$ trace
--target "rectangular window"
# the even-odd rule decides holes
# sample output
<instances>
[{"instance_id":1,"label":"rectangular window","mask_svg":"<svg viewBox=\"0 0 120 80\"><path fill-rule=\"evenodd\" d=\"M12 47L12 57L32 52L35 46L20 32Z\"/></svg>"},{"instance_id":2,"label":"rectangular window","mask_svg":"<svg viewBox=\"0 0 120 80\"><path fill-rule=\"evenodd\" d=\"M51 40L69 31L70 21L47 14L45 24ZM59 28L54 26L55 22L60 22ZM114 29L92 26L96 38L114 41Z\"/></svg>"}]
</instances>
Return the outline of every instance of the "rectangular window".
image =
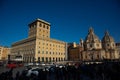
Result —
<instances>
[{"instance_id":1,"label":"rectangular window","mask_svg":"<svg viewBox=\"0 0 120 80\"><path fill-rule=\"evenodd\" d=\"M92 44L90 44L90 48L92 48Z\"/></svg>"},{"instance_id":2,"label":"rectangular window","mask_svg":"<svg viewBox=\"0 0 120 80\"><path fill-rule=\"evenodd\" d=\"M51 62L51 56L49 59L49 62Z\"/></svg>"},{"instance_id":3,"label":"rectangular window","mask_svg":"<svg viewBox=\"0 0 120 80\"><path fill-rule=\"evenodd\" d=\"M42 62L44 62L44 57L42 57Z\"/></svg>"},{"instance_id":4,"label":"rectangular window","mask_svg":"<svg viewBox=\"0 0 120 80\"><path fill-rule=\"evenodd\" d=\"M46 51L46 54L48 54L48 51Z\"/></svg>"},{"instance_id":5,"label":"rectangular window","mask_svg":"<svg viewBox=\"0 0 120 80\"><path fill-rule=\"evenodd\" d=\"M38 51L38 54L40 54L40 51Z\"/></svg>"},{"instance_id":6,"label":"rectangular window","mask_svg":"<svg viewBox=\"0 0 120 80\"><path fill-rule=\"evenodd\" d=\"M46 57L46 62L48 62L48 57Z\"/></svg>"},{"instance_id":7,"label":"rectangular window","mask_svg":"<svg viewBox=\"0 0 120 80\"><path fill-rule=\"evenodd\" d=\"M45 25L43 25L43 28L45 28Z\"/></svg>"},{"instance_id":8,"label":"rectangular window","mask_svg":"<svg viewBox=\"0 0 120 80\"><path fill-rule=\"evenodd\" d=\"M38 63L40 63L40 57L38 57Z\"/></svg>"},{"instance_id":9,"label":"rectangular window","mask_svg":"<svg viewBox=\"0 0 120 80\"><path fill-rule=\"evenodd\" d=\"M63 58L61 58L61 61L63 61Z\"/></svg>"},{"instance_id":10,"label":"rectangular window","mask_svg":"<svg viewBox=\"0 0 120 80\"><path fill-rule=\"evenodd\" d=\"M47 28L48 29L49 29L48 25Z\"/></svg>"},{"instance_id":11,"label":"rectangular window","mask_svg":"<svg viewBox=\"0 0 120 80\"><path fill-rule=\"evenodd\" d=\"M39 26L41 27L42 25L40 22Z\"/></svg>"},{"instance_id":12,"label":"rectangular window","mask_svg":"<svg viewBox=\"0 0 120 80\"><path fill-rule=\"evenodd\" d=\"M59 56L59 60L60 62L60 58Z\"/></svg>"}]
</instances>

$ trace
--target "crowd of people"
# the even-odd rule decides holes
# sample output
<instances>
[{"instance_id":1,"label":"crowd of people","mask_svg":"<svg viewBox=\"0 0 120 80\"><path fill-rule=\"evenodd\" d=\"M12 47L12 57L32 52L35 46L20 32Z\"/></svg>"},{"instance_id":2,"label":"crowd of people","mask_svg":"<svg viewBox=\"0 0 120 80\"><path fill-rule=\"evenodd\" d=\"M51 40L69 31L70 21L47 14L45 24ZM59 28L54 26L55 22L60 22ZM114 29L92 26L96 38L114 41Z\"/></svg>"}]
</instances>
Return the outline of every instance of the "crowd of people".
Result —
<instances>
[{"instance_id":1,"label":"crowd of people","mask_svg":"<svg viewBox=\"0 0 120 80\"><path fill-rule=\"evenodd\" d=\"M103 62L105 63L95 64L97 63L91 64L82 64L80 63L79 65L79 63L72 65L67 64L62 67L52 67L48 70L44 70L40 69L37 71L39 72L38 75L33 74L33 72L30 76L26 76L27 72L26 70L23 70L21 74L19 71L17 72L15 77L13 77L13 70L15 69L10 69L9 71L1 73L0 76L0 80L120 80L120 62Z\"/></svg>"}]
</instances>

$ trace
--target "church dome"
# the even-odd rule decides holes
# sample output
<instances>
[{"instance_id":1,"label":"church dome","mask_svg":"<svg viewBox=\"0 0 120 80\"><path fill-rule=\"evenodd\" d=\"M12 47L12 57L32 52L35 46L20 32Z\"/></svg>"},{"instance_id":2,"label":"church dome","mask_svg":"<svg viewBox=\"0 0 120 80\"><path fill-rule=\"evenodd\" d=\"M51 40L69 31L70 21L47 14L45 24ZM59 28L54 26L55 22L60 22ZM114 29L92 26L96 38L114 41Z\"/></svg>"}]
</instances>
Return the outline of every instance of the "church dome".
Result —
<instances>
[{"instance_id":1,"label":"church dome","mask_svg":"<svg viewBox=\"0 0 120 80\"><path fill-rule=\"evenodd\" d=\"M110 42L114 42L114 41L113 37L110 36L108 32L109 31L106 31L104 36L102 40L103 43Z\"/></svg>"},{"instance_id":2,"label":"church dome","mask_svg":"<svg viewBox=\"0 0 120 80\"><path fill-rule=\"evenodd\" d=\"M91 27L88 32L88 34L85 39L85 42L88 43L96 42L100 42L99 38L97 38L99 37L95 35L94 32L93 28Z\"/></svg>"}]
</instances>

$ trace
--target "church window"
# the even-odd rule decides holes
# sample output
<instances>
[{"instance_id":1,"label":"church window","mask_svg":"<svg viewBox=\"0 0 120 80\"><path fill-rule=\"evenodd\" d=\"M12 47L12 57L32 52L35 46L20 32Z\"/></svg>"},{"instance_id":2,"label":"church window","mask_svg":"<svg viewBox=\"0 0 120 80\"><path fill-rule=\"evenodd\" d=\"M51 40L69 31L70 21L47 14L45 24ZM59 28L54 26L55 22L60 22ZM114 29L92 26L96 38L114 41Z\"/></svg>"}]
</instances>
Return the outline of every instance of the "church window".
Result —
<instances>
[{"instance_id":1,"label":"church window","mask_svg":"<svg viewBox=\"0 0 120 80\"><path fill-rule=\"evenodd\" d=\"M114 43L113 46L114 48Z\"/></svg>"},{"instance_id":2,"label":"church window","mask_svg":"<svg viewBox=\"0 0 120 80\"><path fill-rule=\"evenodd\" d=\"M99 47L99 44L97 44L97 47Z\"/></svg>"},{"instance_id":3,"label":"church window","mask_svg":"<svg viewBox=\"0 0 120 80\"><path fill-rule=\"evenodd\" d=\"M99 55L97 55L98 60L99 59Z\"/></svg>"},{"instance_id":4,"label":"church window","mask_svg":"<svg viewBox=\"0 0 120 80\"><path fill-rule=\"evenodd\" d=\"M109 46L109 44L106 45Z\"/></svg>"},{"instance_id":5,"label":"church window","mask_svg":"<svg viewBox=\"0 0 120 80\"><path fill-rule=\"evenodd\" d=\"M87 60L87 55L85 57Z\"/></svg>"},{"instance_id":6,"label":"church window","mask_svg":"<svg viewBox=\"0 0 120 80\"><path fill-rule=\"evenodd\" d=\"M90 44L90 49L92 46L92 44Z\"/></svg>"}]
</instances>

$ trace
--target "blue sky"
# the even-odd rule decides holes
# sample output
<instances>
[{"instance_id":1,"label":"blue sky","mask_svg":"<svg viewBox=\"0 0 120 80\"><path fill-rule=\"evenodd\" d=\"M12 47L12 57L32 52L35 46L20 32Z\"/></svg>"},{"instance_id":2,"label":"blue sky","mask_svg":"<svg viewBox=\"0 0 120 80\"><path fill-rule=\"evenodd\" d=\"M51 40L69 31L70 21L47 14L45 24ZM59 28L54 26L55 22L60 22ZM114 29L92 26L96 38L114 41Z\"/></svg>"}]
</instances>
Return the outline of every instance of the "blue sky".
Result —
<instances>
[{"instance_id":1,"label":"blue sky","mask_svg":"<svg viewBox=\"0 0 120 80\"><path fill-rule=\"evenodd\" d=\"M88 34L88 30L91 25L94 29L95 34L96 34L101 40L104 35L104 33L107 29L109 31L110 35L114 38L116 42L120 42L120 0L0 0L0 45L7 46L11 46L11 44L17 41L24 39L28 37L28 24L37 18L39 18L48 21L50 24L51 22L51 38L53 38L64 41L69 42L79 42L80 38L85 39L86 35Z\"/></svg>"}]
</instances>

